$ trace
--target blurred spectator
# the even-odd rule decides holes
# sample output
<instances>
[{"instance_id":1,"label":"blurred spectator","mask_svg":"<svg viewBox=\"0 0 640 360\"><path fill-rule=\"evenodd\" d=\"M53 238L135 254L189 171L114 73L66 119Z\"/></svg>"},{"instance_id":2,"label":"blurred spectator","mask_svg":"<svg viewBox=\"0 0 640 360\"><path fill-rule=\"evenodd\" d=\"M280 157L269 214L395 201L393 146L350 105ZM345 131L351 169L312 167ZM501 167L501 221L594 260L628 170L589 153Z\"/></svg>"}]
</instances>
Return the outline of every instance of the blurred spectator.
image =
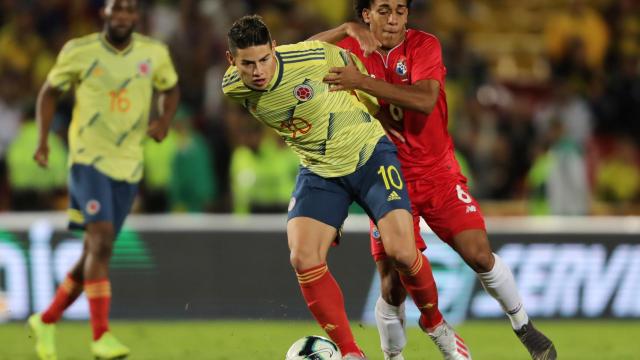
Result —
<instances>
[{"instance_id":1,"label":"blurred spectator","mask_svg":"<svg viewBox=\"0 0 640 360\"><path fill-rule=\"evenodd\" d=\"M145 140L144 151L144 176L142 184L144 196L143 197L143 205L144 211L151 213L159 213L169 211L169 189L172 177L172 165L177 152L177 137L174 126L169 132L166 138L160 144L149 138ZM185 116L183 111L179 109L176 115L176 119Z\"/></svg>"},{"instance_id":2,"label":"blurred spectator","mask_svg":"<svg viewBox=\"0 0 640 360\"><path fill-rule=\"evenodd\" d=\"M589 211L589 204L590 200L586 165L582 149L572 137L567 135L563 122L556 120L550 123L545 135L544 144L537 153L528 176L530 207L531 215L587 215Z\"/></svg>"},{"instance_id":3,"label":"blurred spectator","mask_svg":"<svg viewBox=\"0 0 640 360\"><path fill-rule=\"evenodd\" d=\"M231 179L233 203L233 212L237 214L258 213L285 213L294 187L299 161L296 155L282 143L280 139L271 134L266 134L257 122L246 130L245 144L237 147L232 154L231 165Z\"/></svg>"},{"instance_id":4,"label":"blurred spectator","mask_svg":"<svg viewBox=\"0 0 640 360\"><path fill-rule=\"evenodd\" d=\"M67 204L59 205L57 196L63 199L67 176L66 150L61 140L53 134L49 134L49 163L46 169L40 168L32 158L39 135L32 113L24 117L18 134L9 147L7 154L7 159L9 178L9 184L11 188L11 204L13 210L23 211L47 210L64 208Z\"/></svg>"},{"instance_id":5,"label":"blurred spectator","mask_svg":"<svg viewBox=\"0 0 640 360\"><path fill-rule=\"evenodd\" d=\"M217 175L213 170L212 162L209 148L203 136L195 131L192 126L192 112L185 106L181 106L174 120L174 126L176 137L176 151L171 163L170 175L169 197L172 211L201 212L210 210L218 195L217 190Z\"/></svg>"},{"instance_id":6,"label":"blurred spectator","mask_svg":"<svg viewBox=\"0 0 640 360\"><path fill-rule=\"evenodd\" d=\"M603 63L605 55L609 45L609 31L603 17L583 0L569 0L569 8L559 8L550 15L544 30L547 50L553 62L557 64L569 61L584 61L590 70L600 69Z\"/></svg>"},{"instance_id":7,"label":"blurred spectator","mask_svg":"<svg viewBox=\"0 0 640 360\"><path fill-rule=\"evenodd\" d=\"M615 144L613 153L605 158L598 166L596 178L596 194L599 199L606 202L611 203L618 213L625 214L633 202L640 199L640 165L638 155L638 148L631 138L627 136L622 136Z\"/></svg>"}]
</instances>

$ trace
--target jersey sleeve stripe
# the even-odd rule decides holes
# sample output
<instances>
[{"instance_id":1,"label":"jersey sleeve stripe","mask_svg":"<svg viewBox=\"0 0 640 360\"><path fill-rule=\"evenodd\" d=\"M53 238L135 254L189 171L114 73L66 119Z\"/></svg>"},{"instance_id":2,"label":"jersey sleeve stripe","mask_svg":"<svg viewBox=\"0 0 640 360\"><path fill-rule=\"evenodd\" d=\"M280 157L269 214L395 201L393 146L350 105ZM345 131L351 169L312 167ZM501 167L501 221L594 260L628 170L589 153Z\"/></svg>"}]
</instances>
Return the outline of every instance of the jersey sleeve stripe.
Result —
<instances>
[{"instance_id":1,"label":"jersey sleeve stripe","mask_svg":"<svg viewBox=\"0 0 640 360\"><path fill-rule=\"evenodd\" d=\"M296 59L287 61L285 58L284 62L286 64L288 64L302 62L316 60L325 60L325 57L323 56L320 56L316 57L312 57L300 59Z\"/></svg>"},{"instance_id":2,"label":"jersey sleeve stripe","mask_svg":"<svg viewBox=\"0 0 640 360\"><path fill-rule=\"evenodd\" d=\"M308 49L304 50L300 50L282 51L278 51L281 55L290 54L300 53L313 52L320 51L324 51L324 48L321 47L321 48Z\"/></svg>"},{"instance_id":3,"label":"jersey sleeve stripe","mask_svg":"<svg viewBox=\"0 0 640 360\"><path fill-rule=\"evenodd\" d=\"M290 59L303 57L307 56L320 55L324 55L324 51L316 51L314 52L305 53L297 54L281 54L283 59Z\"/></svg>"}]
</instances>

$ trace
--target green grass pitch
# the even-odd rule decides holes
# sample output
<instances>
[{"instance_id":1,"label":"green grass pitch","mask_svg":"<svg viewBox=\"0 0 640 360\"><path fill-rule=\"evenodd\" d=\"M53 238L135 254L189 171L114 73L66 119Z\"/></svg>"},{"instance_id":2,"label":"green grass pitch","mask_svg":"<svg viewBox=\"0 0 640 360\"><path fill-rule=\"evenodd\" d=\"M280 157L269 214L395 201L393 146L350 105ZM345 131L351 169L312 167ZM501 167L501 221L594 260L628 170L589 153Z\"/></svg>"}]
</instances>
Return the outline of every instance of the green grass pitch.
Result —
<instances>
[{"instance_id":1,"label":"green grass pitch","mask_svg":"<svg viewBox=\"0 0 640 360\"><path fill-rule=\"evenodd\" d=\"M157 360L174 359L255 360L282 360L287 349L297 338L307 335L323 333L312 322L230 321L175 322L157 321L114 321L111 326L112 332L133 350L130 359L152 359ZM640 322L623 321L537 321L537 326L548 334L555 342L560 359L627 360L640 359ZM475 360L525 360L529 357L505 321L470 321L458 326L459 332L469 346ZM60 360L89 359L90 328L85 322L65 322L58 326L58 354ZM0 360L27 360L36 359L32 348L34 343L23 323L0 324ZM405 350L405 357L410 360L441 359L434 345L416 328L409 328L409 344ZM353 323L355 337L372 360L382 359L376 328Z\"/></svg>"}]
</instances>

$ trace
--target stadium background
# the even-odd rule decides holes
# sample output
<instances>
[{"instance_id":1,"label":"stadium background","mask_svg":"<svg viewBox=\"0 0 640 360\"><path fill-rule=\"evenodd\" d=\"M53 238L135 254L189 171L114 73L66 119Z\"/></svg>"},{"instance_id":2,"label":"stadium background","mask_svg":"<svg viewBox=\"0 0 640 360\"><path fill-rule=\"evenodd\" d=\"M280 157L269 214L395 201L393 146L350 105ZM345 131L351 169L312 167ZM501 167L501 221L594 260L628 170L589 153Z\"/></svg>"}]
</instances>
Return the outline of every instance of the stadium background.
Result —
<instances>
[{"instance_id":1,"label":"stadium background","mask_svg":"<svg viewBox=\"0 0 640 360\"><path fill-rule=\"evenodd\" d=\"M530 312L536 317L556 319L541 324L556 341L563 359L637 359L640 311L640 123L640 2L636 0L565 1L413 0L411 25L439 36L448 73L447 84L451 132L473 194L481 201L496 251L509 260ZM146 176L130 222L118 242L113 262L114 286L113 317L133 322L116 322L139 358L238 359L243 346L263 350L255 359L281 358L287 346L300 336L318 332L305 309L288 265L282 213L286 210L297 167L296 158L260 124L223 100L219 84L225 68L225 33L233 19L250 12L263 15L278 43L296 42L353 17L349 0L297 0L259 1L188 0L182 1L144 1L139 30L168 42L181 79L182 105L169 138L161 146L148 141ZM64 99L56 113L50 169L41 171L31 159L36 144L33 106L37 92L65 40L101 29L98 10L103 0L0 1L0 323L0 359L30 359L32 346L20 324L29 313L43 308L79 248L78 235L64 231L66 202L66 134L73 98ZM478 359L526 359L504 319L488 323L477 319L502 317L460 261L426 231L447 317L462 322L461 330ZM331 265L343 285L350 318L368 324L376 288L373 265L367 254L366 221L354 207L343 245L331 254ZM69 334L88 334L82 322L64 326L60 334L69 358L87 357ZM433 347L412 328L408 354L437 356ZM378 358L375 329L365 324L355 330L373 359ZM70 319L86 319L86 303L82 300L67 314ZM161 343L163 336L177 339L174 348ZM255 264L256 270L245 269L243 263Z\"/></svg>"}]
</instances>

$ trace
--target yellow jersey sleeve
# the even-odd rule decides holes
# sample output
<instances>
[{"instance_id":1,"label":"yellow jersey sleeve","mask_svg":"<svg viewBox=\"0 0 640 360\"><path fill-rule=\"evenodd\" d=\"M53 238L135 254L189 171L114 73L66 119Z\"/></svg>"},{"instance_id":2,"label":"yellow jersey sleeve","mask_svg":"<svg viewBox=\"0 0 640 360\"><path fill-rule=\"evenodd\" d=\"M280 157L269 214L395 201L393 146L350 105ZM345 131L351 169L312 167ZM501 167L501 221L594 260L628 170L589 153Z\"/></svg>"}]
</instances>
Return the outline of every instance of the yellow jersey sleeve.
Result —
<instances>
[{"instance_id":1,"label":"yellow jersey sleeve","mask_svg":"<svg viewBox=\"0 0 640 360\"><path fill-rule=\"evenodd\" d=\"M156 90L161 91L167 90L173 87L177 84L178 77L176 72L168 50L167 46L163 45L159 46L158 53L157 61L158 61L157 69L154 73L152 81L153 81L153 85Z\"/></svg>"},{"instance_id":2,"label":"yellow jersey sleeve","mask_svg":"<svg viewBox=\"0 0 640 360\"><path fill-rule=\"evenodd\" d=\"M341 48L335 45L327 43L323 43L327 56L327 60L329 67L343 67L348 65L348 58L350 54L351 60L361 73L370 76L365 66L356 55L352 54ZM369 113L375 116L378 112L380 107L377 98L363 91L358 90L354 90L354 94L360 102L366 106Z\"/></svg>"},{"instance_id":3,"label":"yellow jersey sleeve","mask_svg":"<svg viewBox=\"0 0 640 360\"><path fill-rule=\"evenodd\" d=\"M54 66L50 71L47 78L48 83L53 87L65 92L69 90L74 83L80 78L80 69L74 55L78 53L73 49L76 47L73 39L72 41L67 42L59 54Z\"/></svg>"}]
</instances>

